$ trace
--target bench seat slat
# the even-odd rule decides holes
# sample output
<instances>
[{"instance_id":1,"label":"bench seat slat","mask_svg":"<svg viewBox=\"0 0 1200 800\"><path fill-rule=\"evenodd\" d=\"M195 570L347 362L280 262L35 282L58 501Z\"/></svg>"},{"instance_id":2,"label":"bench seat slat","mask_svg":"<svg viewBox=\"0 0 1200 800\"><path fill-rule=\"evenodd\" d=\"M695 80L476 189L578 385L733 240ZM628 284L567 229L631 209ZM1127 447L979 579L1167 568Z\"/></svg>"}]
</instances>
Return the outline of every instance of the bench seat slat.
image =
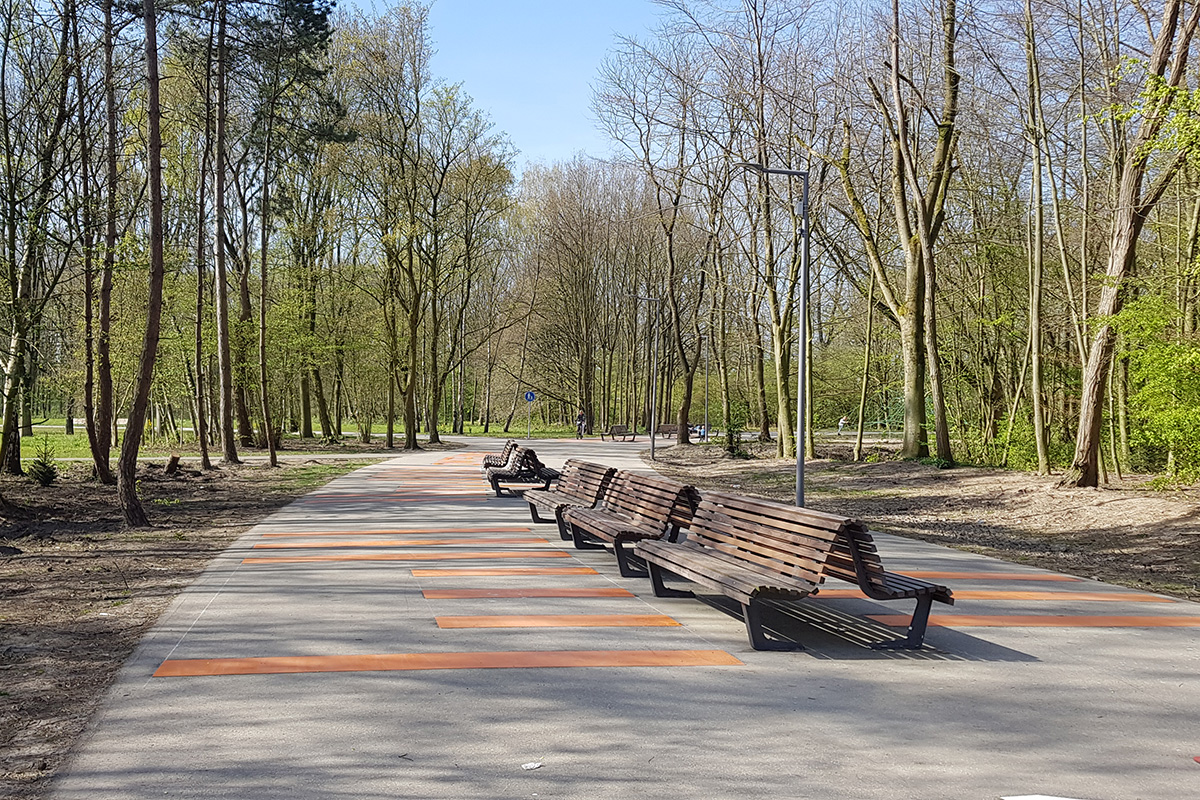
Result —
<instances>
[{"instance_id":1,"label":"bench seat slat","mask_svg":"<svg viewBox=\"0 0 1200 800\"><path fill-rule=\"evenodd\" d=\"M759 572L724 560L702 548L685 545L673 545L660 541L639 542L638 552L684 577L717 590L746 604L753 598L768 595L799 598L811 593L816 586L814 582L801 579L788 580L780 575L775 581L765 577Z\"/></svg>"}]
</instances>

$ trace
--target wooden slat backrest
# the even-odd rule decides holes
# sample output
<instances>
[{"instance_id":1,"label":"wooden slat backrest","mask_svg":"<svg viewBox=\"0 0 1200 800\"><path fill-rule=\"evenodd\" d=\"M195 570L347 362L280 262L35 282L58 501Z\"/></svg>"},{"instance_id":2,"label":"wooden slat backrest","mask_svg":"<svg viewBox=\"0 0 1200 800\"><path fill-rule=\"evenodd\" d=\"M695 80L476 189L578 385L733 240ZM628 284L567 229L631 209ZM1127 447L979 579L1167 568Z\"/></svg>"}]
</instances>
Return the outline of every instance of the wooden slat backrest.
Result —
<instances>
[{"instance_id":1,"label":"wooden slat backrest","mask_svg":"<svg viewBox=\"0 0 1200 800\"><path fill-rule=\"evenodd\" d=\"M523 452L522 457L517 465L520 470L536 471L544 468L545 466L537 456L536 451L532 448L522 448Z\"/></svg>"},{"instance_id":2,"label":"wooden slat backrest","mask_svg":"<svg viewBox=\"0 0 1200 800\"><path fill-rule=\"evenodd\" d=\"M576 459L570 459L565 462L555 486L555 491L559 493L572 496L576 495L581 485L582 475L582 467L587 463Z\"/></svg>"},{"instance_id":3,"label":"wooden slat backrest","mask_svg":"<svg viewBox=\"0 0 1200 800\"><path fill-rule=\"evenodd\" d=\"M613 478L609 488L597 506L605 510L627 515L650 524L665 528L670 524L682 495L688 488L683 484L669 480L620 471Z\"/></svg>"},{"instance_id":4,"label":"wooden slat backrest","mask_svg":"<svg viewBox=\"0 0 1200 800\"><path fill-rule=\"evenodd\" d=\"M500 469L505 470L510 470L516 468L522 460L525 449L519 445L515 445L509 453L507 459Z\"/></svg>"},{"instance_id":5,"label":"wooden slat backrest","mask_svg":"<svg viewBox=\"0 0 1200 800\"><path fill-rule=\"evenodd\" d=\"M819 582L824 564L841 531L850 520L804 509L749 497L718 492L703 492L688 532L688 540L752 563L758 567L784 576Z\"/></svg>"},{"instance_id":6,"label":"wooden slat backrest","mask_svg":"<svg viewBox=\"0 0 1200 800\"><path fill-rule=\"evenodd\" d=\"M874 585L883 587L885 570L880 559L872 536L861 523L854 522L841 533L835 543L825 569L828 575L852 582L858 582L858 572L851 547L851 539L858 552L859 562L868 581Z\"/></svg>"},{"instance_id":7,"label":"wooden slat backrest","mask_svg":"<svg viewBox=\"0 0 1200 800\"><path fill-rule=\"evenodd\" d=\"M575 473L576 479L570 492L581 500L594 504L607 488L612 477L617 469L594 463L576 460L572 460L566 463L575 465Z\"/></svg>"}]
</instances>

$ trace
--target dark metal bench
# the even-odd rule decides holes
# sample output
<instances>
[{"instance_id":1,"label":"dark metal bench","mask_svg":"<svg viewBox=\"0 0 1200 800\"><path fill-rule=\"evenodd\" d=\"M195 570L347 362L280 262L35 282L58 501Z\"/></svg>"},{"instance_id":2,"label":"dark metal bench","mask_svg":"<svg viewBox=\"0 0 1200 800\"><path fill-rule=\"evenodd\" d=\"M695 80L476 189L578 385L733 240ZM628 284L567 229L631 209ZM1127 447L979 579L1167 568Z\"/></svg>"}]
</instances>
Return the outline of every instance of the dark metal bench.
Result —
<instances>
[{"instance_id":1,"label":"dark metal bench","mask_svg":"<svg viewBox=\"0 0 1200 800\"><path fill-rule=\"evenodd\" d=\"M694 504L694 488L675 481L622 471L615 475L594 508L571 508L564 511L563 518L570 531L576 547L580 549L597 549L611 543L623 577L645 577L646 571L632 566L626 545L649 539L667 538L673 540L681 527L689 525Z\"/></svg>"},{"instance_id":2,"label":"dark metal bench","mask_svg":"<svg viewBox=\"0 0 1200 800\"><path fill-rule=\"evenodd\" d=\"M531 518L535 523L554 522L558 525L560 537L564 540L571 540L571 534L563 518L564 511L571 508L590 508L594 506L605 490L616 472L615 468L576 459L571 459L566 462L561 476L553 488L542 490L527 490L522 497L529 503ZM543 519L539 514L539 509L549 513L550 519Z\"/></svg>"},{"instance_id":3,"label":"dark metal bench","mask_svg":"<svg viewBox=\"0 0 1200 800\"><path fill-rule=\"evenodd\" d=\"M601 438L604 442L606 435L609 440L615 441L618 437L623 441L636 441L636 432L630 432L628 425L612 425L605 431L601 430Z\"/></svg>"},{"instance_id":4,"label":"dark metal bench","mask_svg":"<svg viewBox=\"0 0 1200 800\"><path fill-rule=\"evenodd\" d=\"M500 467L490 467L484 472L497 497L503 496L503 491L508 490L513 496L519 496L522 492L500 485L513 483L540 484L542 489L548 489L551 483L560 476L559 471L549 468L538 459L533 449L518 446L514 450L507 465Z\"/></svg>"},{"instance_id":5,"label":"dark metal bench","mask_svg":"<svg viewBox=\"0 0 1200 800\"><path fill-rule=\"evenodd\" d=\"M796 600L819 593L819 585L829 576L857 583L873 599L917 598L917 607L906 639L879 646L916 648L922 645L931 600L953 603L948 588L883 571L869 533L862 524L854 520L754 498L717 492L703 492L684 542L642 541L636 545L636 554L646 562L656 596L689 596L693 593L667 588L662 580L664 569L740 601L751 646L760 650L800 650L801 644L768 638L762 628L762 600Z\"/></svg>"}]
</instances>

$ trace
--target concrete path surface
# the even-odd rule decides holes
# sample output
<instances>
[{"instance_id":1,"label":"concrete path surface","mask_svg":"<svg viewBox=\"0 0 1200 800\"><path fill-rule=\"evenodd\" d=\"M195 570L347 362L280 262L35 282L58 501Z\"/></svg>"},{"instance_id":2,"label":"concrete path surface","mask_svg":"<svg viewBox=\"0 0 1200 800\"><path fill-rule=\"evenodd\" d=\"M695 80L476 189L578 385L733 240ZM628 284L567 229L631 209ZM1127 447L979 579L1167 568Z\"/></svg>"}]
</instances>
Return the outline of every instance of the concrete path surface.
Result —
<instances>
[{"instance_id":1,"label":"concrete path surface","mask_svg":"<svg viewBox=\"0 0 1200 800\"><path fill-rule=\"evenodd\" d=\"M122 798L348 798L793 798L834 799L1063 797L1090 800L1200 798L1200 606L878 534L884 564L896 571L939 576L956 591L956 606L936 608L924 651L875 651L866 645L901 634L912 604L865 601L846 584L777 612L771 625L806 644L800 653L750 650L743 624L712 601L654 598L647 579L622 579L609 552L575 550L548 525L533 524L521 499L491 497L477 467L482 453L498 451L503 441L471 439L466 450L408 454L357 470L281 510L240 538L174 603L125 666L51 794L57 800ZM640 443L533 442L542 459L555 466L573 456L641 471Z\"/></svg>"}]
</instances>

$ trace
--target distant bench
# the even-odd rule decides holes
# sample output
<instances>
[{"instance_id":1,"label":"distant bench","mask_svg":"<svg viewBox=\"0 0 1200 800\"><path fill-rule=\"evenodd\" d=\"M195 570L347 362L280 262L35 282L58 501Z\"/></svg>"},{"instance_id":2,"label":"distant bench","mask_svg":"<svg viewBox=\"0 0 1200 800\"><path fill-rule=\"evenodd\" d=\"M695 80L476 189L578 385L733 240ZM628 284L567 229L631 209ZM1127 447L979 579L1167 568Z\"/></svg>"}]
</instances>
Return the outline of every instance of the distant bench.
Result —
<instances>
[{"instance_id":1,"label":"distant bench","mask_svg":"<svg viewBox=\"0 0 1200 800\"><path fill-rule=\"evenodd\" d=\"M502 487L501 484L523 483L528 484L541 484L541 489L548 489L551 483L560 476L560 472L548 467L540 461L532 448L517 446L512 449L505 465L498 467L487 467L484 474L498 498L506 488L510 493L516 495L522 493L507 487Z\"/></svg>"},{"instance_id":2,"label":"distant bench","mask_svg":"<svg viewBox=\"0 0 1200 800\"><path fill-rule=\"evenodd\" d=\"M618 437L623 441L636 441L636 432L630 432L628 425L612 425L605 431L601 430L601 438L603 442L606 436L611 440L615 441Z\"/></svg>"},{"instance_id":3,"label":"distant bench","mask_svg":"<svg viewBox=\"0 0 1200 800\"><path fill-rule=\"evenodd\" d=\"M845 518L763 500L719 492L703 492L683 541L647 540L637 542L634 553L646 562L656 597L692 596L692 593L668 588L663 581L664 570L713 589L740 602L751 646L758 650L801 650L800 644L767 637L762 627L762 600L796 600L819 593L820 584L829 576L855 583L870 597L881 600L914 599L918 600L906 638L880 647L918 648L922 645L932 601L954 604L949 588L883 570L870 533L860 523Z\"/></svg>"},{"instance_id":4,"label":"distant bench","mask_svg":"<svg viewBox=\"0 0 1200 800\"><path fill-rule=\"evenodd\" d=\"M666 424L661 424L656 426L656 433L660 436L665 438L678 436L678 424L672 423L668 423Z\"/></svg>"},{"instance_id":5,"label":"distant bench","mask_svg":"<svg viewBox=\"0 0 1200 800\"><path fill-rule=\"evenodd\" d=\"M518 446L517 440L509 439L506 442L501 452L497 454L493 453L485 454L482 459L481 464L481 471L486 475L487 468L496 468L505 466L508 462L513 452Z\"/></svg>"}]
</instances>

